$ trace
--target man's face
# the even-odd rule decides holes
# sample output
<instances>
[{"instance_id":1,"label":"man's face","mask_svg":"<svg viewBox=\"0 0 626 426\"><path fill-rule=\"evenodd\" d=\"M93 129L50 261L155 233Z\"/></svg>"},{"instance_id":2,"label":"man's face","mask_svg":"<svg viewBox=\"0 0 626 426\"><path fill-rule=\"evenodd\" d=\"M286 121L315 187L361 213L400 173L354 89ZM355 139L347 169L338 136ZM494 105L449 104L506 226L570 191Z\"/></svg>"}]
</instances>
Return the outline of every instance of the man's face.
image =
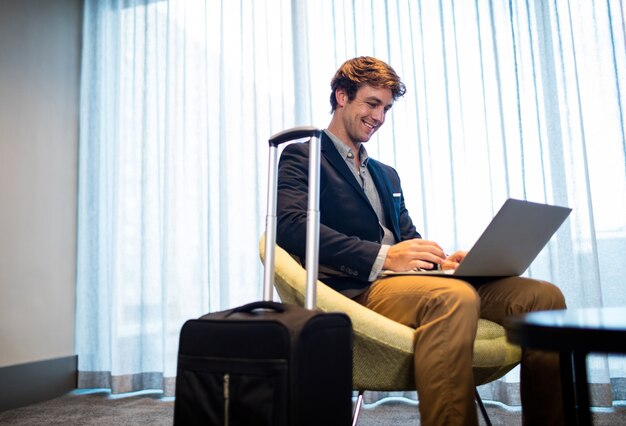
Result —
<instances>
[{"instance_id":1,"label":"man's face","mask_svg":"<svg viewBox=\"0 0 626 426\"><path fill-rule=\"evenodd\" d=\"M346 93L342 89L337 90L336 94L338 105L337 112L341 113L341 122L343 125L346 137L355 144L362 142L367 142L376 131L381 127L385 120L385 116L387 112L393 105L393 100L392 91L387 88L377 88L367 85L365 85L358 89L354 100L349 101Z\"/></svg>"}]
</instances>

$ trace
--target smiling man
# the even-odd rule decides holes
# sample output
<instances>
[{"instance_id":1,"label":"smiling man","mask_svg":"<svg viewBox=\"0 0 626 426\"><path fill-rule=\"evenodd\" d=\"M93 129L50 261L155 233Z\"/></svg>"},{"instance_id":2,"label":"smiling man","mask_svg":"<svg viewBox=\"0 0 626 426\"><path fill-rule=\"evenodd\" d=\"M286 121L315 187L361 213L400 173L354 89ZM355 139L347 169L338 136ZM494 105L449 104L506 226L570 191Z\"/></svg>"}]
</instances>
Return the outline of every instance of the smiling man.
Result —
<instances>
[{"instance_id":1,"label":"smiling man","mask_svg":"<svg viewBox=\"0 0 626 426\"><path fill-rule=\"evenodd\" d=\"M466 253L460 250L447 257L439 244L421 238L406 209L399 176L393 168L369 157L364 145L383 124L392 104L407 91L398 76L388 64L372 57L360 57L344 62L331 81L332 119L321 140L319 273L321 280L344 295L385 316L415 329L415 382L419 397L420 421L422 425L477 425L472 368L472 355L478 319L482 317L501 324L505 315L532 311L565 308L564 298L558 287L546 282L518 277L502 279L481 279L471 283L456 278L408 275L380 277L381 270L404 271L435 268L455 269ZM308 144L291 144L284 149L279 165L277 243L300 259L305 259L308 191ZM524 350L521 365L521 393L524 423L534 425L563 425L558 354Z\"/></svg>"}]
</instances>

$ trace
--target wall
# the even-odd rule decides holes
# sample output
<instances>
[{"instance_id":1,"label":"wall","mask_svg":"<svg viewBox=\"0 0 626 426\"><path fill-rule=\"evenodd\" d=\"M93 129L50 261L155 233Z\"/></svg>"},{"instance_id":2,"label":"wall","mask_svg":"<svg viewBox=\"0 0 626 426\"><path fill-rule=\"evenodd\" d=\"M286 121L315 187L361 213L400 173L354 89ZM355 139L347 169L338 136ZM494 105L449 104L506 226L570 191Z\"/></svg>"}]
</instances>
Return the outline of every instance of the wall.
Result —
<instances>
[{"instance_id":1,"label":"wall","mask_svg":"<svg viewBox=\"0 0 626 426\"><path fill-rule=\"evenodd\" d=\"M82 0L0 0L0 367L31 363L37 361L74 356L74 313L75 291L78 122Z\"/></svg>"}]
</instances>

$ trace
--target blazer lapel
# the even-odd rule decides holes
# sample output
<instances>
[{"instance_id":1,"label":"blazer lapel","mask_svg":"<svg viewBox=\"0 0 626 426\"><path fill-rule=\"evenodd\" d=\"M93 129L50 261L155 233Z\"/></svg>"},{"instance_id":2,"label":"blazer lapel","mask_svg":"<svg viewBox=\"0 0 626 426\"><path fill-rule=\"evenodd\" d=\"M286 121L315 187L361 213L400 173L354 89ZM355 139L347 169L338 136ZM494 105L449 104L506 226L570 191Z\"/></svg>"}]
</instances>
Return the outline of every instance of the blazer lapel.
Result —
<instances>
[{"instance_id":1,"label":"blazer lapel","mask_svg":"<svg viewBox=\"0 0 626 426\"><path fill-rule=\"evenodd\" d=\"M399 217L400 213L394 201L393 197L394 189L387 175L380 167L377 161L370 159L368 163L368 168L378 190L379 197L383 206L388 223L397 241L401 241L401 235L399 223Z\"/></svg>"},{"instance_id":2,"label":"blazer lapel","mask_svg":"<svg viewBox=\"0 0 626 426\"><path fill-rule=\"evenodd\" d=\"M360 194L369 205L369 201L364 191L346 164L344 159L340 156L331 139L323 132L321 149L323 154L335 169L340 173L341 173L345 180L347 182L353 187L356 192Z\"/></svg>"}]
</instances>

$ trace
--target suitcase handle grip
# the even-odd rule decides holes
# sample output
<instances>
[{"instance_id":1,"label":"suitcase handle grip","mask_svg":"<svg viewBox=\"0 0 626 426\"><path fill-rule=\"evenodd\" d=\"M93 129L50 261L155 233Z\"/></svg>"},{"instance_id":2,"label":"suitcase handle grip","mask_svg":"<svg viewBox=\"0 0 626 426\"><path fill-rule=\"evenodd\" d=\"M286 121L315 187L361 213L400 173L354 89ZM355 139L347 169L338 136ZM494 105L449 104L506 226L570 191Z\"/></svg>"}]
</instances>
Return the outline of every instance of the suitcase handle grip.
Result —
<instances>
[{"instance_id":1,"label":"suitcase handle grip","mask_svg":"<svg viewBox=\"0 0 626 426\"><path fill-rule=\"evenodd\" d=\"M268 301L259 301L257 302L253 302L233 309L230 315L237 313L250 313L256 310L270 310L282 313L286 310L282 304L274 302Z\"/></svg>"},{"instance_id":2,"label":"suitcase handle grip","mask_svg":"<svg viewBox=\"0 0 626 426\"><path fill-rule=\"evenodd\" d=\"M295 127L275 134L270 137L269 142L270 145L276 147L281 144L288 141L306 138L314 137L321 138L321 130L315 127L309 126L301 126L299 127Z\"/></svg>"}]
</instances>

